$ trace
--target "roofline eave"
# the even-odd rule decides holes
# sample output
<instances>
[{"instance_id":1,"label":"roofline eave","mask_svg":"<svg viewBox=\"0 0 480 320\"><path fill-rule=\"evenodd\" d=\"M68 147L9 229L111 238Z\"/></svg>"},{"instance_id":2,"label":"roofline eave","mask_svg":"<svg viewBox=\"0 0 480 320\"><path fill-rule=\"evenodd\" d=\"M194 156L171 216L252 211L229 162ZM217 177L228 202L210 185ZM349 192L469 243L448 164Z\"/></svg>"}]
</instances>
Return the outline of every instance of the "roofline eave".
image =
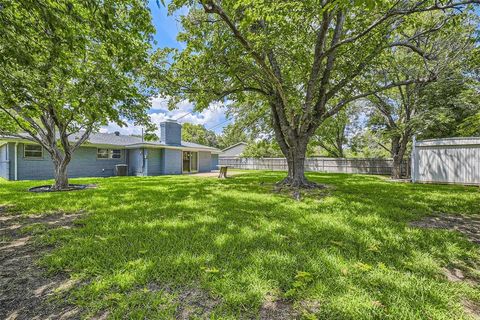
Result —
<instances>
[{"instance_id":1,"label":"roofline eave","mask_svg":"<svg viewBox=\"0 0 480 320\"><path fill-rule=\"evenodd\" d=\"M210 152L216 154L220 154L221 150L214 148L204 147L206 148L199 147L177 146L149 143L139 143L123 145L115 144L101 144L85 142L81 145L82 147L113 148L127 149L144 148L157 148L172 149L190 151L199 151ZM5 137L7 138L0 137L0 144L3 142L7 143L9 142L36 143L28 139L17 137Z\"/></svg>"}]
</instances>

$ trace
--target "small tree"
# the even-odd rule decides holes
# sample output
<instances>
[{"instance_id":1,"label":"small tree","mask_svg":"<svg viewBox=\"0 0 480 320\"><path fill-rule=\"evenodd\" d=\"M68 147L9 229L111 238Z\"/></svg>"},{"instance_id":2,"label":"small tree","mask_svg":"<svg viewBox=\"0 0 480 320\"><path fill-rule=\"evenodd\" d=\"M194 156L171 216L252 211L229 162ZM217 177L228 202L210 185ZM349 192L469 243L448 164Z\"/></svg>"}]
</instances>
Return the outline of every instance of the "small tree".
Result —
<instances>
[{"instance_id":1,"label":"small tree","mask_svg":"<svg viewBox=\"0 0 480 320\"><path fill-rule=\"evenodd\" d=\"M75 150L87 140L91 132L111 121L123 126L125 119L147 124L148 92L145 88L148 73L150 42L154 30L146 3L140 0L91 2L76 0L47 1L8 0L1 3L0 14L0 133L19 136L40 144L51 156L55 169L55 180L54 189L60 190L68 187L67 167ZM71 142L74 133L77 140Z\"/></svg>"},{"instance_id":2,"label":"small tree","mask_svg":"<svg viewBox=\"0 0 480 320\"><path fill-rule=\"evenodd\" d=\"M310 187L315 185L307 180L304 174L304 162L309 141L325 120L335 115L346 105L355 100L373 94L359 90L366 82L379 80L375 77L377 60L386 51L394 47L404 47L409 49L411 54L420 54L415 41L430 31L434 31L435 26L430 26L413 37L403 32L422 19L421 13L439 12L445 17L451 17L471 3L479 3L480 1L399 1L381 0L359 1L306 0L298 1L247 0L235 1L201 0L195 1L177 0L172 2L171 9L175 10L188 5L188 14L182 18L183 31L178 38L186 42L186 49L173 55L173 62L168 72L165 94L177 99L188 99L196 102L199 109L206 108L210 103L228 98L244 108L243 112L250 113L257 104L266 109L278 144L288 163L288 175L281 183L297 187ZM379 92L399 85L418 82L423 79L410 79L406 81L384 82L374 90Z\"/></svg>"}]
</instances>

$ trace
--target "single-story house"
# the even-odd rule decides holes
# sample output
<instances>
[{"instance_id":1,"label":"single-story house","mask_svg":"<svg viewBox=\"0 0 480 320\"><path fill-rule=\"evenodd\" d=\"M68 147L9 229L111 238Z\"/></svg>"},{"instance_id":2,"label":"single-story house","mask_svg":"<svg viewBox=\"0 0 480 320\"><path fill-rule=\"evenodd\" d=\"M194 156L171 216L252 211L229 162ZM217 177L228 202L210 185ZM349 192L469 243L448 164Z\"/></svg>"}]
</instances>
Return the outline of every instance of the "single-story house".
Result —
<instances>
[{"instance_id":1,"label":"single-story house","mask_svg":"<svg viewBox=\"0 0 480 320\"><path fill-rule=\"evenodd\" d=\"M202 172L208 172L217 169L219 149L181 140L181 125L173 120L168 120L160 124L160 141L144 141L142 137L122 135L118 132L112 133L92 133L87 141L76 150L68 167L68 177L106 177L115 175L115 166L121 164L127 165L127 174L134 176L148 176ZM53 164L49 154L39 145L20 137L0 136L0 177L10 180L27 180L52 179L54 171ZM80 134L70 136L72 142L79 138Z\"/></svg>"},{"instance_id":2,"label":"single-story house","mask_svg":"<svg viewBox=\"0 0 480 320\"><path fill-rule=\"evenodd\" d=\"M230 146L222 150L219 156L222 158L236 158L241 157L242 153L243 153L247 146L247 142L240 142L238 143Z\"/></svg>"}]
</instances>

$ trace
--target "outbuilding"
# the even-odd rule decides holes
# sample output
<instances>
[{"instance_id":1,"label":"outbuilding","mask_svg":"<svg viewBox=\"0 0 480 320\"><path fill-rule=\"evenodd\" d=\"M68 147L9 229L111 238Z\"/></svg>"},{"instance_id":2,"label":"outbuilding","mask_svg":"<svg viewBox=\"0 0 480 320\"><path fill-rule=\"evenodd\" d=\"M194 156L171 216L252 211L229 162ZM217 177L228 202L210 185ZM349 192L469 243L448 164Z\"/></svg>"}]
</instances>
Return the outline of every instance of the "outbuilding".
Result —
<instances>
[{"instance_id":1,"label":"outbuilding","mask_svg":"<svg viewBox=\"0 0 480 320\"><path fill-rule=\"evenodd\" d=\"M472 185L480 185L480 137L470 137L466 138L454 138L432 139L420 141L414 141L412 151L412 181L424 183L446 183Z\"/></svg>"}]
</instances>

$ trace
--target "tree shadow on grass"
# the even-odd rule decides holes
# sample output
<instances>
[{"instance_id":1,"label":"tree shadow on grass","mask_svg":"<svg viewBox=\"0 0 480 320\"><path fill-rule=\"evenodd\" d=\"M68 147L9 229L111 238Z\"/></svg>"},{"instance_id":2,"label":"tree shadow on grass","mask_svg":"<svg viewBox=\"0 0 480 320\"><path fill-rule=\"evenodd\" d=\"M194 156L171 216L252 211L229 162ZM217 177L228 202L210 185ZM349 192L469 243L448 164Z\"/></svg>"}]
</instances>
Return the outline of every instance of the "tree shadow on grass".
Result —
<instances>
[{"instance_id":1,"label":"tree shadow on grass","mask_svg":"<svg viewBox=\"0 0 480 320\"><path fill-rule=\"evenodd\" d=\"M183 177L121 178L94 180L101 187L84 192L84 197L72 198L67 195L48 195L44 197L25 197L20 207L34 207L38 210L66 209L70 206L84 208L91 213L84 218L83 227L55 235L62 246L42 261L52 271L66 271L89 280L89 284L72 293L73 299L91 313L106 309L128 312L123 307L127 300L146 299L143 295L131 297L133 293L155 284L163 290L149 293L168 305L176 305L176 294L194 286L208 292L213 299L220 301L211 312L226 316L256 317L266 296L291 299L300 310L304 300L318 300L321 306L316 312L319 317L354 319L391 316L397 318L421 318L462 317L460 296L470 291L446 282L439 272L442 265L459 259L466 261L478 259L478 249L458 235L450 232L434 232L409 228L405 222L437 211L473 213L478 210L479 197L475 190L462 187L394 184L372 176L317 174L309 175L312 180L333 186L331 194L323 199L309 199L299 202L274 194L259 182L272 183L279 180L284 173L269 172L247 174L224 180ZM11 192L3 190L1 196L19 197L14 188ZM178 307L168 309L174 314Z\"/></svg>"}]
</instances>

